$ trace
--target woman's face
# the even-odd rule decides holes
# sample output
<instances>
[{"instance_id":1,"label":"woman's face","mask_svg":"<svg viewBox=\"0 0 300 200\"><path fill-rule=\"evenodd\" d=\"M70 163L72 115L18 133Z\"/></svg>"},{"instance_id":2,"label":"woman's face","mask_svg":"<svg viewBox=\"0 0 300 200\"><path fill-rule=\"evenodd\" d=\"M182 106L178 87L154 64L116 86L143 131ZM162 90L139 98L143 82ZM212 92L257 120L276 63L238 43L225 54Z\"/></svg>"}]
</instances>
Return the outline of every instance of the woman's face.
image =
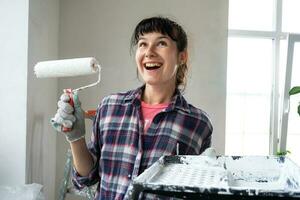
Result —
<instances>
[{"instance_id":1,"label":"woman's face","mask_svg":"<svg viewBox=\"0 0 300 200\"><path fill-rule=\"evenodd\" d=\"M146 84L156 86L167 86L171 87L175 86L176 78L176 74L180 58L180 54L178 52L176 44L169 36L156 32L152 32L140 36L137 46L136 55L135 57L139 73L142 77Z\"/></svg>"}]
</instances>

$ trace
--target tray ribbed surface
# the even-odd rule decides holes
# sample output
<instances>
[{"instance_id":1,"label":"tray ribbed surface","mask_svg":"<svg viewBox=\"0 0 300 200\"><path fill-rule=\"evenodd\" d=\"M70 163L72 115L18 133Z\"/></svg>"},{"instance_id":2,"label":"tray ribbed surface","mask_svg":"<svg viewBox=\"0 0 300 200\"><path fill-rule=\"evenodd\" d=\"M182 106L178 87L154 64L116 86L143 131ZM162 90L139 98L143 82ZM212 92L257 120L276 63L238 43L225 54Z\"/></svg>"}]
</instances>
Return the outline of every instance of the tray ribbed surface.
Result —
<instances>
[{"instance_id":1,"label":"tray ribbed surface","mask_svg":"<svg viewBox=\"0 0 300 200\"><path fill-rule=\"evenodd\" d=\"M171 164L167 166L152 179L151 179L150 183L166 185L189 186L203 186L218 187L227 186L227 179L226 170L219 168L202 168L198 166L193 165L177 164Z\"/></svg>"}]
</instances>

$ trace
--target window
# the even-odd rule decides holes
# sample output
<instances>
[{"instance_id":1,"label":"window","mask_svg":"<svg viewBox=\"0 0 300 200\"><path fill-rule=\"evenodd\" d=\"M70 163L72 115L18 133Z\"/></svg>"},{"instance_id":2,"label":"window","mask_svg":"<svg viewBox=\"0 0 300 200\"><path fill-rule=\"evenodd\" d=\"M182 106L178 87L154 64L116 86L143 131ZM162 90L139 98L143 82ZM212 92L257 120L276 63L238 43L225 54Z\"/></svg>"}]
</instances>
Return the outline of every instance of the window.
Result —
<instances>
[{"instance_id":1,"label":"window","mask_svg":"<svg viewBox=\"0 0 300 200\"><path fill-rule=\"evenodd\" d=\"M299 10L300 6L300 1L298 0L283 0L282 3L282 16L283 14L282 21L282 28L283 32L300 33L300 22L299 24L300 14Z\"/></svg>"},{"instance_id":2,"label":"window","mask_svg":"<svg viewBox=\"0 0 300 200\"><path fill-rule=\"evenodd\" d=\"M300 7L300 0L229 0L229 19L228 23L229 29L228 43L227 84L226 121L226 138L225 153L229 155L262 155L275 154L278 149L278 140L280 133L280 121L282 105L282 100L285 76L286 54L287 49L286 38L288 32L300 33L300 25L297 21L300 17L297 11ZM300 117L297 115L296 108L300 98L291 98L291 108L288 126L287 148L291 153L291 157L300 164L300 160L297 160L295 155L300 152L300 145L295 144L300 140ZM298 55L298 59L294 58L294 62L293 66L299 66L297 69L293 69L292 86L299 85L300 64L300 59ZM300 43L295 50L295 54L300 55Z\"/></svg>"},{"instance_id":3,"label":"window","mask_svg":"<svg viewBox=\"0 0 300 200\"><path fill-rule=\"evenodd\" d=\"M230 5L229 10L229 29L250 30L270 31L272 30L273 18L273 0L229 0Z\"/></svg>"},{"instance_id":4,"label":"window","mask_svg":"<svg viewBox=\"0 0 300 200\"><path fill-rule=\"evenodd\" d=\"M228 151L232 154L242 153L247 154L264 154L268 153L269 147L268 148L269 134L270 112L272 68L272 42L270 39L252 38L243 38L233 37L228 39L228 55L227 88L227 135L226 133L228 143L226 146ZM239 145L239 152L237 150L235 145ZM254 149L252 144L256 144Z\"/></svg>"},{"instance_id":5,"label":"window","mask_svg":"<svg viewBox=\"0 0 300 200\"><path fill-rule=\"evenodd\" d=\"M287 142L286 147L291 153L290 157L299 164L300 164L300 159L299 155L300 151L300 147L299 143L300 139L300 117L297 112L297 107L300 101L300 95L296 95L298 96L292 96L290 99L290 108L288 125L287 136ZM295 43L294 52L293 66L292 70L291 85L294 86L300 86L300 43Z\"/></svg>"}]
</instances>

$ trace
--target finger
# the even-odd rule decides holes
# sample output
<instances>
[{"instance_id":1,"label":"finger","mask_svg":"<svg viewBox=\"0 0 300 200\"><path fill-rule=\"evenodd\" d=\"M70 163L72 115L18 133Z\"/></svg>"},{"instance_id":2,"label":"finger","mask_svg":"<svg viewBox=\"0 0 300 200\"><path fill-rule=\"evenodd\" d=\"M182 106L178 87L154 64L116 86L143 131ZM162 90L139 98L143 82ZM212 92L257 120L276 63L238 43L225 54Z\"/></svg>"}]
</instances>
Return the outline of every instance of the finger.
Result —
<instances>
[{"instance_id":1,"label":"finger","mask_svg":"<svg viewBox=\"0 0 300 200\"><path fill-rule=\"evenodd\" d=\"M62 124L64 120L60 115L59 113L56 113L53 119L52 120L61 125Z\"/></svg>"},{"instance_id":2,"label":"finger","mask_svg":"<svg viewBox=\"0 0 300 200\"><path fill-rule=\"evenodd\" d=\"M57 122L53 120L55 119L51 119L51 122L52 126L56 131L61 132L62 132L62 125L57 123L55 123Z\"/></svg>"},{"instance_id":3,"label":"finger","mask_svg":"<svg viewBox=\"0 0 300 200\"><path fill-rule=\"evenodd\" d=\"M64 120L63 125L63 127L68 128L72 128L73 124L70 120Z\"/></svg>"},{"instance_id":4,"label":"finger","mask_svg":"<svg viewBox=\"0 0 300 200\"><path fill-rule=\"evenodd\" d=\"M72 122L73 124L76 120L76 117L75 116L71 114L72 115L67 115L64 119L64 120L68 120Z\"/></svg>"},{"instance_id":5,"label":"finger","mask_svg":"<svg viewBox=\"0 0 300 200\"><path fill-rule=\"evenodd\" d=\"M63 93L60 98L60 100L64 101L65 102L69 102L70 101L70 97L67 93Z\"/></svg>"},{"instance_id":6,"label":"finger","mask_svg":"<svg viewBox=\"0 0 300 200\"><path fill-rule=\"evenodd\" d=\"M59 102L58 100L57 106L58 104L58 108L62 109L64 112L69 114L73 113L74 109L73 106L72 106L68 103L61 100Z\"/></svg>"},{"instance_id":7,"label":"finger","mask_svg":"<svg viewBox=\"0 0 300 200\"><path fill-rule=\"evenodd\" d=\"M70 116L70 114L65 112L62 108L59 108L57 111L57 112L60 116L61 118L66 119L69 114Z\"/></svg>"},{"instance_id":8,"label":"finger","mask_svg":"<svg viewBox=\"0 0 300 200\"><path fill-rule=\"evenodd\" d=\"M66 115L65 118L62 118L59 113L56 113L56 114L53 119L56 123L61 124L63 124L64 121L67 120L71 121L73 124L76 120L76 117L73 115Z\"/></svg>"}]
</instances>

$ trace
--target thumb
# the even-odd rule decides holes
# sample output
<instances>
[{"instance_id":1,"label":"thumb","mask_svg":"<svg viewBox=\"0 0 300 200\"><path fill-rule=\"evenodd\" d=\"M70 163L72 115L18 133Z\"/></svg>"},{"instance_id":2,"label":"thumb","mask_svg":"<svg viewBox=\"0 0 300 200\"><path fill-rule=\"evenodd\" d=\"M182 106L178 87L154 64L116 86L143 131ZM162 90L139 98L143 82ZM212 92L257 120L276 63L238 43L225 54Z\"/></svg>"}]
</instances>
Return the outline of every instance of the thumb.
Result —
<instances>
[{"instance_id":1,"label":"thumb","mask_svg":"<svg viewBox=\"0 0 300 200\"><path fill-rule=\"evenodd\" d=\"M81 107L81 103L79 99L78 93L79 92L75 91L74 90L73 95L74 108L78 108Z\"/></svg>"}]
</instances>

